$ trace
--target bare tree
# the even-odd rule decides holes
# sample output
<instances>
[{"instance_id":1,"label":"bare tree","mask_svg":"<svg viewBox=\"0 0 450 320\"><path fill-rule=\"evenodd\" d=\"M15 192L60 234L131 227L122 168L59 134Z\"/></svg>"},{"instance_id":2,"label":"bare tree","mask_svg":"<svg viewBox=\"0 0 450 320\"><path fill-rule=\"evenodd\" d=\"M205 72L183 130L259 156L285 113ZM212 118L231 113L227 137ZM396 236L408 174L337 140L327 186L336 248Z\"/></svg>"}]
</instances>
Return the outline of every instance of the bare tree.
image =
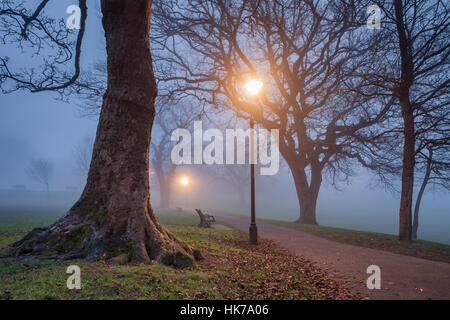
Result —
<instances>
[{"instance_id":1,"label":"bare tree","mask_svg":"<svg viewBox=\"0 0 450 320\"><path fill-rule=\"evenodd\" d=\"M427 139L425 143L421 143L416 158L415 170L422 174L420 186L415 202L412 229L412 238L417 240L417 235L419 224L419 214L422 198L426 188L430 184L433 188L438 188L450 191L450 129L448 121L449 117L447 117L445 127L442 132L446 132L444 139L439 139L439 136L433 135L435 139ZM426 136L430 137L431 133Z\"/></svg>"},{"instance_id":2,"label":"bare tree","mask_svg":"<svg viewBox=\"0 0 450 320\"><path fill-rule=\"evenodd\" d=\"M401 154L402 168L400 209L399 240L404 241L411 241L412 235L412 215L415 161L422 149L427 149L430 145L424 136L448 116L448 108L450 104L449 93L450 84L449 73L450 42L448 41L450 22L449 5L444 1L416 1L388 0L375 2L382 10L384 14L383 28L380 32L381 36L377 36L380 41L374 42L373 61L365 76L382 90L384 94L391 94L397 107L397 115L399 120L389 130L394 138L390 140L394 147L399 143L397 134L400 133L402 150Z\"/></svg>"},{"instance_id":3,"label":"bare tree","mask_svg":"<svg viewBox=\"0 0 450 320\"><path fill-rule=\"evenodd\" d=\"M23 49L27 48L30 56L39 56L43 50L51 50L51 53L46 52L39 64L41 69L33 68L21 68L15 71L12 68L10 58L5 56L0 56L0 84L4 93L25 89L32 92L51 91L58 91L62 93L71 86L76 86L81 72L80 63L82 41L85 33L85 24L87 17L87 11L86 0L79 0L78 5L81 12L80 27L75 38L75 46L73 45L74 31L65 27L64 19L56 20L44 14L45 9L49 4L50 0L39 1L37 5L28 6L22 1L1 0L0 5L0 37L4 44L10 43ZM74 63L71 72L67 66L70 62Z\"/></svg>"},{"instance_id":4,"label":"bare tree","mask_svg":"<svg viewBox=\"0 0 450 320\"><path fill-rule=\"evenodd\" d=\"M176 166L172 162L170 158L171 143L170 142L170 133L164 121L160 121L159 125L162 129L162 133L160 137L155 139L155 136L152 140L151 147L152 153L150 165L154 170L157 179L159 190L160 199L159 203L161 208L169 208L171 200L171 189L176 170Z\"/></svg>"},{"instance_id":5,"label":"bare tree","mask_svg":"<svg viewBox=\"0 0 450 320\"><path fill-rule=\"evenodd\" d=\"M362 20L365 28L365 7L358 0L349 4L343 1L290 1L246 0L238 1L216 0L206 2L173 0L169 1L154 1L153 51L156 61L163 61L156 73L161 84L176 83L178 90L170 91L161 86L162 94L173 96L195 96L200 100L235 111L237 116L247 120L252 118L267 129L280 129L280 151L293 174L300 207L299 223L316 224L316 204L324 175L333 181L341 176L348 176L355 161L367 166L372 165L366 161L371 147L377 144L376 125L389 118L391 99L387 96L377 95L378 89L368 83L359 70L369 61L369 46L366 30L361 30ZM264 80L264 91L257 97L251 100L244 95L242 87L245 81L258 76ZM356 88L366 91L365 95L356 94Z\"/></svg>"},{"instance_id":6,"label":"bare tree","mask_svg":"<svg viewBox=\"0 0 450 320\"><path fill-rule=\"evenodd\" d=\"M49 192L49 187L54 168L54 163L49 160L41 159L31 161L27 171L29 177L38 183L43 185L46 189L48 195Z\"/></svg>"},{"instance_id":7,"label":"bare tree","mask_svg":"<svg viewBox=\"0 0 450 320\"><path fill-rule=\"evenodd\" d=\"M416 143L415 147L414 188L417 192L415 199L413 220L412 227L412 239L417 239L417 233L419 225L419 214L422 198L428 185L430 185L435 189L449 190L450 184L450 148L450 128L449 124L450 114L450 109L445 106L441 108L441 100L433 101L440 104L430 109L429 105L434 102L429 100L429 104L426 109L422 108L416 109L414 114L415 122L415 131ZM389 130L379 133L385 137L384 142L378 146L377 150L373 155L373 163L377 163L373 168L377 173L384 185L396 193L400 191L396 187L395 183L402 176L403 156L403 133L401 120L394 119L394 124Z\"/></svg>"},{"instance_id":8,"label":"bare tree","mask_svg":"<svg viewBox=\"0 0 450 320\"><path fill-rule=\"evenodd\" d=\"M150 136L155 113L154 102L158 91L153 72L149 35L152 0L127 0L101 0L101 6L103 27L105 31L108 75L107 88L103 101L87 182L81 197L64 217L48 227L33 230L22 239L12 245L12 253L16 255L45 253L56 257L71 258L108 259L124 252L129 258L148 263L153 259L164 264L183 267L194 265L194 251L159 223L150 204L149 181L149 160ZM75 46L75 71L71 77L56 66L66 65L66 59L59 59L60 55L52 62L44 66L39 74L30 70L19 73L12 73L6 59L2 59L1 82L6 91L28 89L32 91L55 90L62 92L67 88L83 84L80 77L79 58L87 13L86 0L79 0L82 13L81 25ZM53 24L53 29L46 28L42 23L54 21L43 17L43 9L50 0L40 1L37 9L30 11L20 5L12 7L11 1L4 0L0 9L3 26L1 32L3 37L15 36L13 43L36 41L36 47L47 45L49 34L55 34L50 38L55 46L59 45L59 36L66 33L65 25L60 22ZM15 87L7 87L6 81L14 83ZM73 52L71 46L62 46L69 49L63 52Z\"/></svg>"},{"instance_id":9,"label":"bare tree","mask_svg":"<svg viewBox=\"0 0 450 320\"><path fill-rule=\"evenodd\" d=\"M84 177L88 177L89 168L92 156L93 142L92 137L85 137L81 142L76 145L73 154L77 171Z\"/></svg>"},{"instance_id":10,"label":"bare tree","mask_svg":"<svg viewBox=\"0 0 450 320\"><path fill-rule=\"evenodd\" d=\"M159 129L158 135L153 137L151 145L151 165L154 169L157 177L160 194L160 206L163 208L169 208L171 197L171 189L176 172L176 165L172 162L171 155L172 148L174 144L171 140L172 131L179 128L187 129L193 122L201 118L202 110L196 107L195 102L185 100L183 101L164 103L160 102L161 109L155 119L155 129Z\"/></svg>"}]
</instances>

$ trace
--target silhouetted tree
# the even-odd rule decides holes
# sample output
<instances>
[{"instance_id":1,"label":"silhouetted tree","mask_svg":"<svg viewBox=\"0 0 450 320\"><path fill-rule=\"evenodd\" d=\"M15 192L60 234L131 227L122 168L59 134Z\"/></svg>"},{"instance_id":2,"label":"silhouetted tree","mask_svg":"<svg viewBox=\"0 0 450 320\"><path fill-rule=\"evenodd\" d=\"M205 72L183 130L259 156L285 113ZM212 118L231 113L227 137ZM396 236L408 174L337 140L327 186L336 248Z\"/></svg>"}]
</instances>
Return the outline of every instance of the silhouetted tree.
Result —
<instances>
[{"instance_id":1,"label":"silhouetted tree","mask_svg":"<svg viewBox=\"0 0 450 320\"><path fill-rule=\"evenodd\" d=\"M49 160L41 159L36 160L31 161L27 171L29 177L38 183L44 186L48 195L49 189L50 180L52 176L54 169L54 163Z\"/></svg>"},{"instance_id":2,"label":"silhouetted tree","mask_svg":"<svg viewBox=\"0 0 450 320\"><path fill-rule=\"evenodd\" d=\"M85 137L81 142L76 145L73 154L77 171L85 178L88 176L89 168L92 156L93 143L93 139L90 137Z\"/></svg>"},{"instance_id":3,"label":"silhouetted tree","mask_svg":"<svg viewBox=\"0 0 450 320\"><path fill-rule=\"evenodd\" d=\"M449 121L450 117L447 116L445 123L445 128L442 128L445 133L444 139L440 139L438 135L433 135L435 139L427 139L426 142L422 143L417 151L415 169L422 174L420 186L415 202L412 229L412 238L417 240L417 235L419 224L419 214L421 202L424 193L427 186L430 185L435 188L445 189L450 191L450 132ZM450 110L446 112L448 116ZM432 134L427 134L429 138Z\"/></svg>"},{"instance_id":4,"label":"silhouetted tree","mask_svg":"<svg viewBox=\"0 0 450 320\"><path fill-rule=\"evenodd\" d=\"M175 144L171 140L171 135L173 130L180 128L186 129L193 124L193 121L198 120L201 116L201 109L197 110L196 105L186 100L183 102L171 102L161 103L161 109L155 119L154 131L156 136L153 139L151 145L151 165L154 169L157 177L160 194L160 206L163 208L169 208L171 197L171 190L174 180L177 166L172 162L171 155L172 148ZM155 129L160 130L157 133Z\"/></svg>"},{"instance_id":5,"label":"silhouetted tree","mask_svg":"<svg viewBox=\"0 0 450 320\"><path fill-rule=\"evenodd\" d=\"M399 142L397 137L400 132L402 140L401 145L402 172L400 208L399 241L411 241L412 235L412 216L414 177L414 170L417 155L421 153L422 148L427 149L430 145L424 135L448 117L448 110L450 103L449 95L450 87L449 72L450 42L448 41L450 22L449 5L444 1L417 1L387 0L373 2L381 8L384 17L381 29L375 37L380 41L374 41L373 54L373 61L367 71L366 76L370 82L379 87L383 94L391 94L398 111L395 117L400 121L392 120L393 125L388 131L391 139L386 139L391 145L390 149L395 149ZM388 162L392 161L384 150L381 157ZM449 139L448 135L440 139ZM389 162L386 167L390 166Z\"/></svg>"},{"instance_id":6,"label":"silhouetted tree","mask_svg":"<svg viewBox=\"0 0 450 320\"><path fill-rule=\"evenodd\" d=\"M450 149L450 128L449 124L450 114L450 109L440 104L437 108L427 108L423 117L420 110L416 110L414 114L415 120L415 135L416 139L415 152L415 174L414 181L417 192L414 207L414 211L412 227L412 239L416 239L419 225L419 214L422 198L426 188L429 185L436 189L440 189L449 190ZM401 121L394 120L392 128L381 133L384 137L384 142L378 146L372 160L376 164L373 168L376 172L385 186L397 192L396 181L402 176L403 154L403 133ZM434 110L430 113L426 111Z\"/></svg>"},{"instance_id":7,"label":"silhouetted tree","mask_svg":"<svg viewBox=\"0 0 450 320\"><path fill-rule=\"evenodd\" d=\"M44 14L45 9L51 0L43 0L27 6L24 1L1 0L0 5L0 37L4 45L12 44L21 48L33 57L41 55L38 68L14 68L10 58L6 56L0 56L0 84L3 92L7 93L23 89L33 92L52 91L57 91L63 94L66 89L76 85L81 73L80 62L82 41L84 36L87 13L86 0L79 0L78 4L81 12L80 21L80 27L74 40L74 30L67 28L64 19L56 20ZM68 67L69 63L73 64L72 70Z\"/></svg>"}]
</instances>

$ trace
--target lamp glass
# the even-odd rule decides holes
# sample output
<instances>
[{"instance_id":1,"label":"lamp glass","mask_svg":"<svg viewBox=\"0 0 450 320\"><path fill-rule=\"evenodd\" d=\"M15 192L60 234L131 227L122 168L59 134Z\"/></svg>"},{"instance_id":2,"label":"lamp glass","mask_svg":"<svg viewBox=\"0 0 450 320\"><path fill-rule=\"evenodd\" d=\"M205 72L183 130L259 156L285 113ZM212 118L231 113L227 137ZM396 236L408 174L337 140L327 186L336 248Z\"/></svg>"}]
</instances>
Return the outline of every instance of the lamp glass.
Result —
<instances>
[{"instance_id":1,"label":"lamp glass","mask_svg":"<svg viewBox=\"0 0 450 320\"><path fill-rule=\"evenodd\" d=\"M246 89L249 94L253 95L257 95L260 91L263 85L264 84L260 81L256 79L253 79L244 84L244 88Z\"/></svg>"}]
</instances>

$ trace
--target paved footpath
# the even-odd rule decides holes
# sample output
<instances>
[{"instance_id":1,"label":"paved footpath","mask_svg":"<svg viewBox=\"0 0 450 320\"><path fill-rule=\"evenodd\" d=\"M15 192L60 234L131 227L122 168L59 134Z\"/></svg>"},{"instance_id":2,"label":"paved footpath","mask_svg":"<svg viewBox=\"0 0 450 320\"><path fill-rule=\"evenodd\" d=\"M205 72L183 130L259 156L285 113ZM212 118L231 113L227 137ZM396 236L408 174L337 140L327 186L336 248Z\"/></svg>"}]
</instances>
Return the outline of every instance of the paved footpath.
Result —
<instances>
[{"instance_id":1,"label":"paved footpath","mask_svg":"<svg viewBox=\"0 0 450 320\"><path fill-rule=\"evenodd\" d=\"M270 239L294 253L300 255L313 262L321 268L325 269L339 281L343 282L355 293L366 299L450 299L450 263L432 261L388 252L340 243L322 238L297 230L258 222L258 235L263 238ZM366 281L369 276L366 272L368 265L378 265L381 270L381 290L367 290ZM249 223L248 219L231 216L220 215L214 214L216 218L238 229L248 231Z\"/></svg>"}]
</instances>

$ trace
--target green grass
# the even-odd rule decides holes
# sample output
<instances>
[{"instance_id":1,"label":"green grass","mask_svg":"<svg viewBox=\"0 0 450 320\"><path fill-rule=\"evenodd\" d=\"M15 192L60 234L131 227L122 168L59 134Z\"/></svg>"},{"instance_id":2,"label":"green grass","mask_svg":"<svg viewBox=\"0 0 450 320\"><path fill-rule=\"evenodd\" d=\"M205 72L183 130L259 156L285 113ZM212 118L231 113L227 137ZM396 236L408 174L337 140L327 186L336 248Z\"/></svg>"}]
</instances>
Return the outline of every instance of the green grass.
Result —
<instances>
[{"instance_id":1,"label":"green grass","mask_svg":"<svg viewBox=\"0 0 450 320\"><path fill-rule=\"evenodd\" d=\"M198 225L200 221L198 214L190 211L175 212L175 211L168 209L156 209L155 211L158 217L158 219L162 224L169 225L179 225L194 226Z\"/></svg>"},{"instance_id":2,"label":"green grass","mask_svg":"<svg viewBox=\"0 0 450 320\"><path fill-rule=\"evenodd\" d=\"M119 266L111 266L103 263L79 261L61 262L37 259L28 259L21 261L16 261L12 259L3 259L0 261L1 277L0 289L4 297L9 296L15 299L143 299L179 299L192 297L192 292L209 292L206 298L222 298L210 286L209 281L212 276L197 270L177 270L157 264L150 265L134 264ZM81 269L82 290L68 290L66 286L67 276L65 270L69 264L79 265Z\"/></svg>"},{"instance_id":3,"label":"green grass","mask_svg":"<svg viewBox=\"0 0 450 320\"><path fill-rule=\"evenodd\" d=\"M228 231L197 228L198 216L193 213L182 212L160 211L158 215L160 221L185 242L201 250L206 259L199 262L197 269L175 269L155 263L150 265L135 263L123 265L110 265L105 262L69 261L58 261L39 258L20 258L0 257L0 299L235 299L318 299L335 298L338 292L324 290L328 280L317 279L317 271L298 258L268 241L262 241L258 247L247 245L247 234L236 230ZM47 225L62 215L57 212L49 212L27 209L23 211L0 208L0 250L5 251L7 244L19 238L32 228ZM69 265L79 265L81 269L82 290L67 290L66 283L68 276L65 271Z\"/></svg>"},{"instance_id":4,"label":"green grass","mask_svg":"<svg viewBox=\"0 0 450 320\"><path fill-rule=\"evenodd\" d=\"M62 216L62 214L60 210L36 207L24 207L20 208L12 207L0 207L0 248L4 247L8 244L20 239L23 234L35 227L48 225L52 223Z\"/></svg>"},{"instance_id":5,"label":"green grass","mask_svg":"<svg viewBox=\"0 0 450 320\"><path fill-rule=\"evenodd\" d=\"M400 254L438 261L450 263L450 245L421 240L416 240L411 243L398 242L397 236L393 235L379 233L359 231L324 226L299 224L294 222L289 222L274 220L261 219L261 221L284 227L292 228L331 240L343 243L387 251Z\"/></svg>"}]
</instances>

